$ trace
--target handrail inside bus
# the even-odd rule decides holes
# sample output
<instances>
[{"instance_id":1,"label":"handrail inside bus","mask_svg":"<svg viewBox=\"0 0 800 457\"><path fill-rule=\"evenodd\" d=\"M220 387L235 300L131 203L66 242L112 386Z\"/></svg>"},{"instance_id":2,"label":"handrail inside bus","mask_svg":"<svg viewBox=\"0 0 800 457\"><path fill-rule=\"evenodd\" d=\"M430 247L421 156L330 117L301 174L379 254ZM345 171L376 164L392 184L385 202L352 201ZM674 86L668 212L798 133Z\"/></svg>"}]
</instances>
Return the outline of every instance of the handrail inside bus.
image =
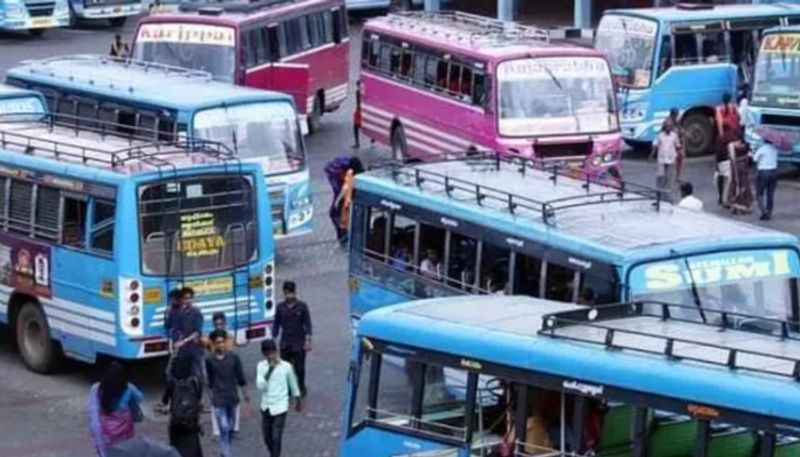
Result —
<instances>
[{"instance_id":1,"label":"handrail inside bus","mask_svg":"<svg viewBox=\"0 0 800 457\"><path fill-rule=\"evenodd\" d=\"M38 69L36 67L45 67L52 63L71 62L94 62L104 65L116 65L141 69L145 71L156 70L169 74L189 78L211 81L213 77L209 72L201 70L191 69L159 63L145 61L129 58L122 59L96 54L76 54L72 55L57 56L40 59L31 59L22 61L18 66L27 68L31 72L41 71L54 76L52 68ZM109 81L108 85L124 87L126 82L121 82ZM67 75L68 77L73 78L73 75Z\"/></svg>"},{"instance_id":2,"label":"handrail inside bus","mask_svg":"<svg viewBox=\"0 0 800 457\"><path fill-rule=\"evenodd\" d=\"M400 26L411 31L418 31L456 41L464 41L474 44L497 45L520 44L525 43L546 44L550 43L550 33L545 29L458 11L445 11L435 12L413 11L408 12L389 14L386 19L389 24Z\"/></svg>"},{"instance_id":3,"label":"handrail inside bus","mask_svg":"<svg viewBox=\"0 0 800 457\"><path fill-rule=\"evenodd\" d=\"M776 354L761 350L746 349L741 346L727 345L723 342L713 342L689 336L678 337L663 333L649 332L640 328L632 329L616 325L628 319L641 318L654 318L664 322L675 322L708 327L710 332L703 332L704 336L727 331L740 332L779 342L786 341L800 342L800 337L792 331L794 324L784 320L769 317L710 308L702 308L703 313L719 316L719 324L673 317L673 310L698 311L698 307L659 301L636 301L547 314L542 317L542 326L537 334L549 337L603 345L609 349L634 351L665 356L673 360L684 360L791 378L800 382L800 355L792 356ZM777 334L734 325L738 321L754 320L775 324L780 330ZM757 358L772 361L769 368L749 366L742 363L742 359ZM772 368L781 363L792 363L791 373ZM586 329L597 329L603 338L593 337ZM663 341L661 349L654 349L653 341ZM724 353L723 357L709 355L709 350ZM572 329L585 331L568 331Z\"/></svg>"},{"instance_id":4,"label":"handrail inside bus","mask_svg":"<svg viewBox=\"0 0 800 457\"><path fill-rule=\"evenodd\" d=\"M545 224L555 226L557 212L580 207L627 202L652 202L654 210L659 211L664 198L661 191L638 184L619 180L612 186L588 175L581 179L584 194L547 200L538 200L451 176L446 174L394 161L387 161L372 169L388 169L395 183L415 186L422 191L426 184L429 190L440 190L448 197L463 201L467 198L479 206L487 206L497 209L501 208L515 215L527 211L540 215ZM427 164L449 162L462 162L466 164L484 166L487 170L500 170L500 166L514 166L523 176L531 170L548 173L551 181L556 186L559 178L577 180L559 165L540 160L515 157L503 156L493 151L466 151L468 152L444 154L441 159L425 162Z\"/></svg>"},{"instance_id":5,"label":"handrail inside bus","mask_svg":"<svg viewBox=\"0 0 800 457\"><path fill-rule=\"evenodd\" d=\"M193 154L202 153L208 158L224 162L239 161L234 152L224 144L214 141L190 138L175 138L172 132L159 132L155 130L59 113L8 113L0 116L0 148L15 150L30 155L41 152L56 158L66 158L79 161L84 164L92 162L116 169L134 161L139 161L159 169L174 165L162 158L179 154ZM80 134L93 133L102 139L113 139L128 143L127 147L102 148L102 142L95 137L91 138L93 144L87 145L87 139ZM64 133L56 139L43 137L41 133ZM161 134L171 136L169 140L158 138ZM64 130L56 132L56 127Z\"/></svg>"}]
</instances>

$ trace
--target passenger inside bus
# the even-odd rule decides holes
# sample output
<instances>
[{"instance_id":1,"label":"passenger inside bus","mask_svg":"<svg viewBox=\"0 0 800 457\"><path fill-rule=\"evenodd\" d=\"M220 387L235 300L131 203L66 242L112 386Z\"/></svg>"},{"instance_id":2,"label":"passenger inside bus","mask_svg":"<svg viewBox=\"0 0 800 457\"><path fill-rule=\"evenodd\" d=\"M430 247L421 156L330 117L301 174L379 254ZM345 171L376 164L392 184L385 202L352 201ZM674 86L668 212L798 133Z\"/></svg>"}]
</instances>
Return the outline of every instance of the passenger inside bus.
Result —
<instances>
[{"instance_id":1,"label":"passenger inside bus","mask_svg":"<svg viewBox=\"0 0 800 457\"><path fill-rule=\"evenodd\" d=\"M441 265L437 251L434 249L427 249L425 256L420 263L420 274L431 279L440 280L441 278Z\"/></svg>"},{"instance_id":2,"label":"passenger inside bus","mask_svg":"<svg viewBox=\"0 0 800 457\"><path fill-rule=\"evenodd\" d=\"M412 257L413 253L408 245L405 241L400 241L397 247L391 257L391 265L395 268L406 271L413 271Z\"/></svg>"}]
</instances>

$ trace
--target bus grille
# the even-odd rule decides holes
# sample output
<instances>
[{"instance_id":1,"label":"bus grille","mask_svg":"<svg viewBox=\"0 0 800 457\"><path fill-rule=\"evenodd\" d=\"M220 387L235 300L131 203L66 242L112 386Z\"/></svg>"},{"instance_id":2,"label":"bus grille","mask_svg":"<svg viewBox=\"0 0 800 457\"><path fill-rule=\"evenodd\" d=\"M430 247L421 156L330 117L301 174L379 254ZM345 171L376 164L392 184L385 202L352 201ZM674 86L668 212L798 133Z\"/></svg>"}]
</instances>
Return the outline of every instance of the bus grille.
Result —
<instances>
[{"instance_id":1,"label":"bus grille","mask_svg":"<svg viewBox=\"0 0 800 457\"><path fill-rule=\"evenodd\" d=\"M794 116L780 115L764 114L762 117L763 124L768 125L774 125L796 127L800 127L800 117Z\"/></svg>"},{"instance_id":2,"label":"bus grille","mask_svg":"<svg viewBox=\"0 0 800 457\"><path fill-rule=\"evenodd\" d=\"M26 6L28 10L30 17L41 17L52 16L55 5L55 2L51 1L47 1L43 2L26 2Z\"/></svg>"},{"instance_id":3,"label":"bus grille","mask_svg":"<svg viewBox=\"0 0 800 457\"><path fill-rule=\"evenodd\" d=\"M84 7L91 7L111 5L118 5L136 3L130 0L84 0Z\"/></svg>"},{"instance_id":4,"label":"bus grille","mask_svg":"<svg viewBox=\"0 0 800 457\"><path fill-rule=\"evenodd\" d=\"M542 144L536 144L533 146L537 157L543 159L574 157L586 157L592 152L592 142L580 142L578 143L564 143Z\"/></svg>"},{"instance_id":5,"label":"bus grille","mask_svg":"<svg viewBox=\"0 0 800 457\"><path fill-rule=\"evenodd\" d=\"M285 229L284 210L285 212L285 189L274 189L269 191L269 196L274 230L276 234L284 234L286 230Z\"/></svg>"}]
</instances>

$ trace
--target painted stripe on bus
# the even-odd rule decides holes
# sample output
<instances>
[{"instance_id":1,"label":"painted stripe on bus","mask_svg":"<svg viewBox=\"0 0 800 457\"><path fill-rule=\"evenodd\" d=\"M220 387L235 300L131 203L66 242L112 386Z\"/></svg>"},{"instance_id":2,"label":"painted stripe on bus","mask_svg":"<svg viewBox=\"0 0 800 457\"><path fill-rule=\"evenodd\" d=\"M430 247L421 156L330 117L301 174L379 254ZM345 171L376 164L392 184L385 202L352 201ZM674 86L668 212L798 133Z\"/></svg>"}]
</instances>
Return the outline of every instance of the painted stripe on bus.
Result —
<instances>
[{"instance_id":1,"label":"painted stripe on bus","mask_svg":"<svg viewBox=\"0 0 800 457\"><path fill-rule=\"evenodd\" d=\"M116 318L114 313L58 298L46 299L48 298L38 297L39 301L44 305L54 307L66 311L82 315L94 319L107 322L113 324ZM14 290L6 285L0 285L0 295L8 297ZM3 301L7 302L8 298Z\"/></svg>"},{"instance_id":2,"label":"painted stripe on bus","mask_svg":"<svg viewBox=\"0 0 800 457\"><path fill-rule=\"evenodd\" d=\"M235 305L233 299L222 299L196 303L204 317L210 319L215 312L231 312L235 311ZM159 307L156 310L151 321L150 327L163 327L164 315L167 307ZM259 310L259 305L256 300L255 296L249 296L249 300L247 306L240 305L239 308L240 313L248 313L252 314Z\"/></svg>"},{"instance_id":3,"label":"painted stripe on bus","mask_svg":"<svg viewBox=\"0 0 800 457\"><path fill-rule=\"evenodd\" d=\"M48 325L52 328L59 331L84 338L91 340L110 346L115 347L116 345L116 337L100 333L59 320L48 317Z\"/></svg>"},{"instance_id":4,"label":"painted stripe on bus","mask_svg":"<svg viewBox=\"0 0 800 457\"><path fill-rule=\"evenodd\" d=\"M112 324L88 318L78 315L72 314L51 306L45 305L45 313L48 319L49 320L53 318L81 326L98 332L105 333L112 337L115 333L115 326Z\"/></svg>"},{"instance_id":5,"label":"painted stripe on bus","mask_svg":"<svg viewBox=\"0 0 800 457\"><path fill-rule=\"evenodd\" d=\"M439 140L457 146L457 149L466 149L475 144L468 140L443 132L439 130L401 116L397 116L407 130L411 127L431 135L438 137ZM392 113L373 106L366 104L362 106L366 118L371 114L373 114L380 118L392 120L394 116Z\"/></svg>"}]
</instances>

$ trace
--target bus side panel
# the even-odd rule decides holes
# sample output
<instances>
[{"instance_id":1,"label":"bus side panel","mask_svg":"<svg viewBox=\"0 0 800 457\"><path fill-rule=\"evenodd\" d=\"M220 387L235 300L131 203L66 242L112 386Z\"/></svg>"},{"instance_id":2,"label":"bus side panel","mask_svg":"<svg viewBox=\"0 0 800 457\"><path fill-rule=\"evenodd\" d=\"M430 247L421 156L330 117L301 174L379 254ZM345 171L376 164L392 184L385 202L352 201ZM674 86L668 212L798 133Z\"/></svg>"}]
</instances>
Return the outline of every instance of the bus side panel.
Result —
<instances>
[{"instance_id":1,"label":"bus side panel","mask_svg":"<svg viewBox=\"0 0 800 457\"><path fill-rule=\"evenodd\" d=\"M116 320L117 312L117 275L114 260L72 250L67 248L60 248L53 251L51 276L53 287L53 299L43 303L50 327L59 333L59 339L66 354L77 359L92 362L98 353L124 357L129 355L118 345Z\"/></svg>"},{"instance_id":2,"label":"bus side panel","mask_svg":"<svg viewBox=\"0 0 800 457\"><path fill-rule=\"evenodd\" d=\"M340 455L344 457L360 457L368 455L372 457L386 457L404 455L415 455L419 453L454 449L450 446L445 445L407 435L367 427L360 430L345 440ZM452 456L463 455L459 453Z\"/></svg>"},{"instance_id":3,"label":"bus side panel","mask_svg":"<svg viewBox=\"0 0 800 457\"><path fill-rule=\"evenodd\" d=\"M415 297L392 291L389 287L354 276L350 280L352 285L350 298L351 314L360 316L375 309L415 299Z\"/></svg>"},{"instance_id":4,"label":"bus side panel","mask_svg":"<svg viewBox=\"0 0 800 457\"><path fill-rule=\"evenodd\" d=\"M290 57L286 61L295 64L303 64L308 65L310 72L308 95L308 99L305 104L306 112L310 112L313 107L313 97L321 91L324 91L324 111L333 111L343 103L347 95L349 71L349 39L345 39L342 43L324 46L313 52L294 58Z\"/></svg>"}]
</instances>

